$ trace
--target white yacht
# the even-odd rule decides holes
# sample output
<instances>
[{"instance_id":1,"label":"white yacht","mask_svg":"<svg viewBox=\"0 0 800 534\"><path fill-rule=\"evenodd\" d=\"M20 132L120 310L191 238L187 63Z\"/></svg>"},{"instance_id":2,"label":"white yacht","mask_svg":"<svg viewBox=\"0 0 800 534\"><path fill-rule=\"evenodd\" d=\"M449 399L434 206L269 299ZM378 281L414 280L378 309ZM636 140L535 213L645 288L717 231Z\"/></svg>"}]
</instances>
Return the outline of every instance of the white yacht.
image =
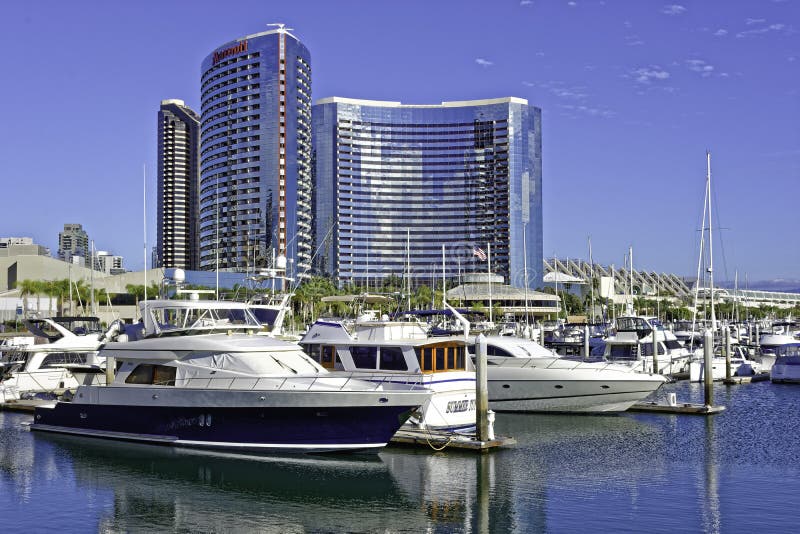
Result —
<instances>
[{"instance_id":1,"label":"white yacht","mask_svg":"<svg viewBox=\"0 0 800 534\"><path fill-rule=\"evenodd\" d=\"M622 412L655 391L667 380L661 375L654 375L634 371L630 366L599 362L578 361L561 358L534 341L511 337L490 336L486 338L487 348L487 370L489 407L496 411L535 412Z\"/></svg>"},{"instance_id":2,"label":"white yacht","mask_svg":"<svg viewBox=\"0 0 800 534\"><path fill-rule=\"evenodd\" d=\"M674 376L683 374L688 371L688 363L691 358L692 353L680 343L673 333L665 329L656 319L634 316L618 317L615 324L616 333L606 339L604 359L611 362L628 366L636 370L644 372L653 372L667 376ZM656 359L658 369L654 369L653 347L653 336L655 336L657 350Z\"/></svg>"},{"instance_id":3,"label":"white yacht","mask_svg":"<svg viewBox=\"0 0 800 534\"><path fill-rule=\"evenodd\" d=\"M105 361L98 355L98 351L103 343L119 329L119 323L114 323L107 333L99 333L99 321L95 318L49 318L26 320L26 327L40 339L46 339L49 343L35 343L21 346L5 354L0 383L0 401L17 400L28 394L48 393L60 394L67 390L73 390L82 384L103 383L105 379L104 371ZM96 326L89 328L83 325L90 325Z\"/></svg>"},{"instance_id":4,"label":"white yacht","mask_svg":"<svg viewBox=\"0 0 800 534\"><path fill-rule=\"evenodd\" d=\"M451 431L468 431L476 426L476 382L473 367L466 354L464 337L429 337L423 324L415 321L392 321L385 317L379 320L363 315L359 320L352 322L324 319L317 320L299 342L312 358L327 369L360 372L365 379L405 383L409 380L421 380L433 393L430 399L422 408L421 413L410 418L407 424L415 427Z\"/></svg>"},{"instance_id":5,"label":"white yacht","mask_svg":"<svg viewBox=\"0 0 800 534\"><path fill-rule=\"evenodd\" d=\"M760 363L750 358L745 348L737 344L732 344L730 362L732 376L751 376L759 373L763 370ZM723 346L716 346L712 360L712 380L716 381L725 380L727 371L727 365ZM697 350L695 357L689 362L689 380L693 382L702 382L705 378L705 369L703 347Z\"/></svg>"},{"instance_id":6,"label":"white yacht","mask_svg":"<svg viewBox=\"0 0 800 534\"><path fill-rule=\"evenodd\" d=\"M796 383L800 384L800 343L793 343L789 344L783 344L775 349L776 359L771 370L771 381L774 383Z\"/></svg>"},{"instance_id":7,"label":"white yacht","mask_svg":"<svg viewBox=\"0 0 800 534\"><path fill-rule=\"evenodd\" d=\"M759 338L759 345L762 352L773 352L779 347L788 344L797 343L800 339L800 331L796 322L786 321L780 321L772 324L769 331L761 334Z\"/></svg>"},{"instance_id":8,"label":"white yacht","mask_svg":"<svg viewBox=\"0 0 800 534\"><path fill-rule=\"evenodd\" d=\"M71 401L61 401L36 408L33 430L197 448L268 452L320 452L376 449L384 446L407 418L430 398L430 392L418 383L366 382L346 374L332 374L308 357L297 345L255 334L262 326L243 303L196 301L148 301L142 303L144 337L138 340L106 343L99 356L115 360L118 372L110 385L80 385Z\"/></svg>"}]
</instances>

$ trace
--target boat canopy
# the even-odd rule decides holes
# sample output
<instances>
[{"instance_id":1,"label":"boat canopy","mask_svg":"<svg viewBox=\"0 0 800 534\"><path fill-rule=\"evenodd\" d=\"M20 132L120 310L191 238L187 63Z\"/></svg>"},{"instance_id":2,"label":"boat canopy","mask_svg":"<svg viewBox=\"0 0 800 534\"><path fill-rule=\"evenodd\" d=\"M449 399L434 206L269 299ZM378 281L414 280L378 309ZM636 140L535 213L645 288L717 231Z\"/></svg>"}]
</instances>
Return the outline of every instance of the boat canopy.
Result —
<instances>
[{"instance_id":1,"label":"boat canopy","mask_svg":"<svg viewBox=\"0 0 800 534\"><path fill-rule=\"evenodd\" d=\"M190 331L197 331L260 330L262 325L244 303L228 301L170 300L152 300L140 302L144 326L145 336L153 336Z\"/></svg>"}]
</instances>

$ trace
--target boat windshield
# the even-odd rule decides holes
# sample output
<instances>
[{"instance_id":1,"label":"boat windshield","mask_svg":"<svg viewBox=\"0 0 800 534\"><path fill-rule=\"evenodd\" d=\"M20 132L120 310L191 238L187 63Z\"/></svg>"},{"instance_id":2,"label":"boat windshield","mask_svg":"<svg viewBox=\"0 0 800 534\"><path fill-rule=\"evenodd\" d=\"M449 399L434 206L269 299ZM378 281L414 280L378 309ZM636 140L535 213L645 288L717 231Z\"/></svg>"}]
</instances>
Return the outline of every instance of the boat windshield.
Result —
<instances>
[{"instance_id":1,"label":"boat windshield","mask_svg":"<svg viewBox=\"0 0 800 534\"><path fill-rule=\"evenodd\" d=\"M147 332L162 334L172 332L185 332L191 330L201 330L206 331L240 329L260 329L261 325L249 310L243 307L222 307L200 306L195 307L179 306L171 307L167 305L149 309L152 323L156 332Z\"/></svg>"},{"instance_id":2,"label":"boat windshield","mask_svg":"<svg viewBox=\"0 0 800 534\"><path fill-rule=\"evenodd\" d=\"M800 357L800 344L787 344L776 347L774 351L777 357Z\"/></svg>"}]
</instances>

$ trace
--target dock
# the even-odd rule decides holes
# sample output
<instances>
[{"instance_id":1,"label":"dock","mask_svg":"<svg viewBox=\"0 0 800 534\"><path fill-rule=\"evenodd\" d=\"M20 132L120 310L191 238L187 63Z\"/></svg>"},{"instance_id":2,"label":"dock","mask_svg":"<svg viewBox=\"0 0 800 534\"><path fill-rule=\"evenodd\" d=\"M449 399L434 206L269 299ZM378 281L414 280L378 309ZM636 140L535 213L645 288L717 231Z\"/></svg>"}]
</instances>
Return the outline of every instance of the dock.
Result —
<instances>
[{"instance_id":1,"label":"dock","mask_svg":"<svg viewBox=\"0 0 800 534\"><path fill-rule=\"evenodd\" d=\"M724 379L723 383L727 385L735 385L749 383L753 383L770 380L770 376L769 372L762 372L754 375L746 376L733 376L733 377Z\"/></svg>"},{"instance_id":2,"label":"dock","mask_svg":"<svg viewBox=\"0 0 800 534\"><path fill-rule=\"evenodd\" d=\"M32 413L34 412L36 407L47 404L51 404L55 401L49 400L34 399L30 400L10 400L0 403L0 411L8 411Z\"/></svg>"},{"instance_id":3,"label":"dock","mask_svg":"<svg viewBox=\"0 0 800 534\"><path fill-rule=\"evenodd\" d=\"M428 447L436 451L443 450L447 448L485 452L502 447L510 446L516 444L516 440L510 437L496 436L494 440L481 441L477 440L475 434L464 434L426 429L401 429L395 433L390 441L389 445L402 446L419 446Z\"/></svg>"},{"instance_id":4,"label":"dock","mask_svg":"<svg viewBox=\"0 0 800 534\"><path fill-rule=\"evenodd\" d=\"M725 406L710 406L702 404L682 403L677 403L673 404L665 403L648 402L635 404L628 409L628 411L639 412L650 412L670 414L703 415L712 415L717 414L725 410Z\"/></svg>"}]
</instances>

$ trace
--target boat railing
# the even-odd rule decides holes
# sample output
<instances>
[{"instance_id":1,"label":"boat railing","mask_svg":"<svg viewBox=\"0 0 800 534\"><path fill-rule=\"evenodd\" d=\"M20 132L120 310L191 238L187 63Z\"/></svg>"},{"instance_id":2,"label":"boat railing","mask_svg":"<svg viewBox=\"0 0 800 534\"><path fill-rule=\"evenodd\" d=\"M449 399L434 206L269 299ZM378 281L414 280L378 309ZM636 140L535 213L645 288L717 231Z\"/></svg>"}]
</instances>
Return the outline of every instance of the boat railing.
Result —
<instances>
[{"instance_id":1,"label":"boat railing","mask_svg":"<svg viewBox=\"0 0 800 534\"><path fill-rule=\"evenodd\" d=\"M562 358L517 358L499 357L499 358L489 358L489 365L496 366L502 366L518 368L535 368L552 369L573 370L580 369L602 371L610 368L622 372L637 372L637 368L632 366L621 365L617 362L609 361L588 361L574 360Z\"/></svg>"},{"instance_id":2,"label":"boat railing","mask_svg":"<svg viewBox=\"0 0 800 534\"><path fill-rule=\"evenodd\" d=\"M334 374L318 376L223 377L185 377L154 385L164 385L190 389L215 389L265 391L283 391L287 390L310 391L376 391L396 389L400 388L416 390L424 390L426 387L421 376L411 376L385 375L374 373L357 373L338 372Z\"/></svg>"}]
</instances>

